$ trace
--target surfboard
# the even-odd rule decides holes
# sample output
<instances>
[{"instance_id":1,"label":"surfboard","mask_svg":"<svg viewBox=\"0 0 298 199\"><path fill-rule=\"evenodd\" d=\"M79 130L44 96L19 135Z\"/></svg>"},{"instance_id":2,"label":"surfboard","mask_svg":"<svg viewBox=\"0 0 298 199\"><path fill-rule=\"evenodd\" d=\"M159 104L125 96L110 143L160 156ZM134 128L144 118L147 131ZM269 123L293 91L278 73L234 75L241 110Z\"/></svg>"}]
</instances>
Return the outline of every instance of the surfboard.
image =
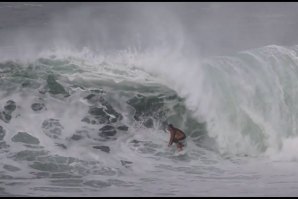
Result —
<instances>
[{"instance_id":1,"label":"surfboard","mask_svg":"<svg viewBox=\"0 0 298 199\"><path fill-rule=\"evenodd\" d=\"M182 156L188 153L187 152L187 151L185 147L183 150L179 151L175 151L174 156Z\"/></svg>"}]
</instances>

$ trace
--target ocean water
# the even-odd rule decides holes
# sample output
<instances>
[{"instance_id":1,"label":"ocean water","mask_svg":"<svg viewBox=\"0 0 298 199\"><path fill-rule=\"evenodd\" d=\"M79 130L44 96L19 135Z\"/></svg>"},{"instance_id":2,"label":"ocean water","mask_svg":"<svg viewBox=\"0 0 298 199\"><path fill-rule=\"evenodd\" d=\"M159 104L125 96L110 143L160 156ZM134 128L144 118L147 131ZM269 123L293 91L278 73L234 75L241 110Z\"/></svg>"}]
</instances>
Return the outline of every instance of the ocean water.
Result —
<instances>
[{"instance_id":1,"label":"ocean water","mask_svg":"<svg viewBox=\"0 0 298 199\"><path fill-rule=\"evenodd\" d=\"M132 20L141 34L133 42L130 20L124 26L115 22L120 12L106 12L125 5L99 4L98 8L69 7L62 4L44 4L2 3L0 8L19 20L3 21L9 24L21 23L20 15L29 17L19 28L7 27L11 35L4 31L0 32L6 39L0 47L0 196L181 196L294 196L298 195L297 147L298 89L298 46L270 44L249 49L237 50L227 55L202 56L185 36L186 28L175 21L172 14L161 9L163 18L159 24L157 18L145 15L155 9L150 7L141 18ZM167 147L170 135L165 128L170 123L186 132L187 145L182 153L178 153L175 146ZM29 16L40 9L51 11L63 8L69 8L71 14L54 16L49 27L46 15ZM126 37L111 34L120 27ZM137 16L136 8L141 9L142 3L131 7ZM104 13L98 18L92 15L100 10ZM141 26L138 22L147 24L151 31Z\"/></svg>"}]
</instances>

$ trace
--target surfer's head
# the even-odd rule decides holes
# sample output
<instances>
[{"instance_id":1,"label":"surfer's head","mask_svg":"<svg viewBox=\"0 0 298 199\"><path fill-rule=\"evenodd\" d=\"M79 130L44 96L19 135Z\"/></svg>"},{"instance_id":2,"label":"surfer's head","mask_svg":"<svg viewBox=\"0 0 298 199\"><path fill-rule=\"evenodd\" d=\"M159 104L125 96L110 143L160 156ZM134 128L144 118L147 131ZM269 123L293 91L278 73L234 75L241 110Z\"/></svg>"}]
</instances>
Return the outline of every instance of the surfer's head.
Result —
<instances>
[{"instance_id":1,"label":"surfer's head","mask_svg":"<svg viewBox=\"0 0 298 199\"><path fill-rule=\"evenodd\" d=\"M169 124L168 127L168 129L173 129L175 127L171 124Z\"/></svg>"}]
</instances>

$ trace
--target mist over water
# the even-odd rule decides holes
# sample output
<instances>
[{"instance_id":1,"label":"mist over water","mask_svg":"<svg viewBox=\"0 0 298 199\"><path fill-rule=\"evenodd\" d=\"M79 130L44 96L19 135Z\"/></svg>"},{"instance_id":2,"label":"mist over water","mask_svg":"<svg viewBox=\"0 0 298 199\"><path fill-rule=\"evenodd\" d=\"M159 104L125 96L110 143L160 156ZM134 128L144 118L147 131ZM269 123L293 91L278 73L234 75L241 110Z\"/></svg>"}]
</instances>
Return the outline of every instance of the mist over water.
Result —
<instances>
[{"instance_id":1,"label":"mist over water","mask_svg":"<svg viewBox=\"0 0 298 199\"><path fill-rule=\"evenodd\" d=\"M295 33L297 24L296 3L221 3L217 2L158 3L0 3L0 159L0 196L209 196L296 196L297 122L298 112L296 91L298 76L297 43ZM183 154L177 154L176 146L168 147L169 135L165 129L168 122L185 131L187 136L187 146Z\"/></svg>"}]
</instances>

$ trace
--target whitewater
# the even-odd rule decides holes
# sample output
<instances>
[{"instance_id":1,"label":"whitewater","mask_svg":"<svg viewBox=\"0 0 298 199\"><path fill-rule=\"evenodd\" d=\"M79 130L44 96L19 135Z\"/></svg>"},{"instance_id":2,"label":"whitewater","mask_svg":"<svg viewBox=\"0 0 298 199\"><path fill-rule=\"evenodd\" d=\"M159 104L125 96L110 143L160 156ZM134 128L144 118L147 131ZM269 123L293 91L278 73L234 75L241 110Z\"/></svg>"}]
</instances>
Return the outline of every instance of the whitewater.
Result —
<instances>
[{"instance_id":1,"label":"whitewater","mask_svg":"<svg viewBox=\"0 0 298 199\"><path fill-rule=\"evenodd\" d=\"M139 5L131 7L136 15L142 13L136 22L146 23L151 29L135 29L144 34L135 37L130 35L131 26L120 34L131 36L124 38L111 36L115 28L104 20L93 19L90 13L85 15L86 8L73 9L67 17L55 16L51 25L51 31L47 28L47 40L42 40L28 30L14 36L12 44L0 46L0 196L155 196L296 196L298 192L297 149L298 89L298 46L294 44L286 46L273 44L242 50L226 55L202 56L185 35L185 29L167 9L162 8L157 12L160 17L162 12L165 23L156 24L159 18L145 15L153 11L140 9ZM185 151L181 154L177 153L176 146L168 147L170 135L166 128L170 123L184 131L187 135ZM46 7L46 4L10 5L14 9L35 6ZM88 18L93 30L84 34L78 30L85 27ZM0 8L7 8L9 4L2 4ZM87 8L88 11L98 11L94 8ZM82 42L86 44L81 48L77 47ZM78 21L72 19L79 13ZM99 35L99 39L92 36Z\"/></svg>"}]
</instances>

